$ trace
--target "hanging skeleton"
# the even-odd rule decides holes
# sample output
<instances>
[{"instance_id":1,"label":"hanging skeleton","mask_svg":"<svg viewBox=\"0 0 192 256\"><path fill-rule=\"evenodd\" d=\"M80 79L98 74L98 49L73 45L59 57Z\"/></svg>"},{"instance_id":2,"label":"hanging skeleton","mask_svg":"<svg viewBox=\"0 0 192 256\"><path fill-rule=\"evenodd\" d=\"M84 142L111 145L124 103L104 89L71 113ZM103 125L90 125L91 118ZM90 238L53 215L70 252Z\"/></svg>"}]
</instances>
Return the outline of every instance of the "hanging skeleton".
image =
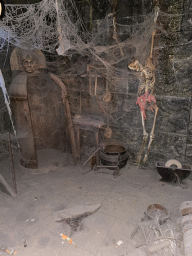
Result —
<instances>
[{"instance_id":1,"label":"hanging skeleton","mask_svg":"<svg viewBox=\"0 0 192 256\"><path fill-rule=\"evenodd\" d=\"M145 125L145 121L146 117L145 110L149 109L153 111L154 110L155 112L153 124L146 153L145 154L143 161L145 163L148 157L149 152L150 150L151 144L154 138L154 132L158 108L156 104L156 100L153 94L154 87L155 81L155 68L153 64L152 59L153 48L154 38L156 32L155 30L152 34L151 50L150 55L146 62L144 68L142 65L137 59L133 60L128 66L129 69L139 72L141 72L140 79L140 85L138 90L137 99L136 103L139 105L141 114L143 130L143 140L141 148L139 154L138 152L137 162L140 163L141 161L143 151L148 138L148 133L146 132Z\"/></svg>"}]
</instances>

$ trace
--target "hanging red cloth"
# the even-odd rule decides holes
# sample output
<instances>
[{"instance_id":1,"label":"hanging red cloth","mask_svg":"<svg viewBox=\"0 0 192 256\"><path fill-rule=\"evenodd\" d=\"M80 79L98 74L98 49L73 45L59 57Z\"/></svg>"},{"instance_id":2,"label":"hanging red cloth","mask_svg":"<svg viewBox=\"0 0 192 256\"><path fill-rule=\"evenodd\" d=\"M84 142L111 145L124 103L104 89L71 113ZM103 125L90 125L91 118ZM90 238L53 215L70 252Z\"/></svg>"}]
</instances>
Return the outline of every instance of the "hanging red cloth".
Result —
<instances>
[{"instance_id":1,"label":"hanging red cloth","mask_svg":"<svg viewBox=\"0 0 192 256\"><path fill-rule=\"evenodd\" d=\"M151 94L150 93L150 96L148 92L145 92L144 95L141 96L137 98L136 104L138 104L140 108L140 111L143 112L143 116L145 120L146 118L145 110L147 102L149 102L151 105L151 103L155 103L156 106L156 101L155 96ZM153 112L153 108L151 107L150 108Z\"/></svg>"}]
</instances>

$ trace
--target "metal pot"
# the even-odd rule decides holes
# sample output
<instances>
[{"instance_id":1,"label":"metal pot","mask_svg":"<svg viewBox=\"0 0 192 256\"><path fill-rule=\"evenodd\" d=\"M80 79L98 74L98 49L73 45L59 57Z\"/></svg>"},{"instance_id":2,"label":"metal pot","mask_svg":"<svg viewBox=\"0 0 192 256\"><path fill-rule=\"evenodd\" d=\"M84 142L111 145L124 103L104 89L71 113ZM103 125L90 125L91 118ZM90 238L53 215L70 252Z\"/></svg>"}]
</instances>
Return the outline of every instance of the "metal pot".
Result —
<instances>
[{"instance_id":1,"label":"metal pot","mask_svg":"<svg viewBox=\"0 0 192 256\"><path fill-rule=\"evenodd\" d=\"M127 163L129 157L128 154L127 149L127 145L124 144L119 142L107 142L101 144L100 155L101 164L109 166L113 166L117 165L119 168L120 169L124 167Z\"/></svg>"}]
</instances>

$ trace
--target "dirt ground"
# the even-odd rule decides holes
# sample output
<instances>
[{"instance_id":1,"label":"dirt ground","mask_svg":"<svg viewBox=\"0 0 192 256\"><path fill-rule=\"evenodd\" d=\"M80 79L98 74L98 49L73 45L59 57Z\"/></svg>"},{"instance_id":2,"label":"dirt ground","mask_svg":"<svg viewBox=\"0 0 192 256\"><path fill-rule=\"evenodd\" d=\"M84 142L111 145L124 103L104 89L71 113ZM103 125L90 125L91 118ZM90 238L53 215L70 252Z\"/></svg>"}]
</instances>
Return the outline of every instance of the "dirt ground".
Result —
<instances>
[{"instance_id":1,"label":"dirt ground","mask_svg":"<svg viewBox=\"0 0 192 256\"><path fill-rule=\"evenodd\" d=\"M17 251L17 256L61 256L66 255L71 256L75 255L92 256L135 256L156 255L160 256L167 255L182 255L178 241L182 242L182 236L179 223L180 214L179 207L182 202L192 200L192 180L189 178L184 181L188 187L184 189L176 183L175 185L160 181L160 177L155 168L143 169L128 162L126 166L121 170L121 175L115 178L110 171L106 173L92 171L83 176L82 172L89 169L89 167L82 167L82 162L74 166L71 155L51 149L46 149L38 152L39 164L39 170L34 170L26 169L20 166L16 157L14 159L16 172L17 188L17 196L14 198L0 191L0 212L1 216L0 231L0 247L13 249ZM141 225L141 219L146 216L144 213L150 204L159 204L165 207L170 214L170 218L165 223L160 226L162 230L167 229L171 230L177 241L172 239L170 247L163 251L162 250L149 254L146 244L136 247L144 242L140 239L139 228L132 240L131 235L137 225ZM101 204L100 209L91 215L82 219L74 232L66 222L54 222L54 212L64 209L81 206L83 204L88 205ZM12 188L10 168L10 158L6 155L1 158L1 174L4 175L7 181ZM74 244L68 244L67 240L62 240L61 234L64 234L72 238ZM1 249L0 249L1 255L9 255ZM155 243L152 239L147 245Z\"/></svg>"}]
</instances>

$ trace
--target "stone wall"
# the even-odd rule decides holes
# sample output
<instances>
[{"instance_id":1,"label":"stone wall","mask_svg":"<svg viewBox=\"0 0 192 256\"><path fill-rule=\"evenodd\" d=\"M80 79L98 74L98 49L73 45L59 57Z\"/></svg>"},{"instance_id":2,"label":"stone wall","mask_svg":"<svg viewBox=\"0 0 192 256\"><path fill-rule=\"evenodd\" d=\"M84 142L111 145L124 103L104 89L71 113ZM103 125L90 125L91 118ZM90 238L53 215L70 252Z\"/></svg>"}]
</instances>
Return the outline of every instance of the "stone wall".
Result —
<instances>
[{"instance_id":1,"label":"stone wall","mask_svg":"<svg viewBox=\"0 0 192 256\"><path fill-rule=\"evenodd\" d=\"M169 159L174 158L184 163L192 163L192 90L191 86L192 82L192 25L188 21L192 16L192 5L189 0L177 1L169 1L164 0L160 1L162 10L166 12L180 14L184 12L189 14L182 16L182 19L161 19L162 29L169 31L166 37L159 31L158 35L155 42L156 74L155 93L159 109L155 129L155 136L149 156L148 164L154 165L155 161L165 161ZM83 113L94 115L101 115L109 125L113 132L112 138L125 142L129 145L129 153L134 162L137 153L141 147L142 139L142 126L140 110L136 102L137 99L138 79L132 74L122 81L116 89L112 88L112 101L107 105L104 103L101 104L94 95L89 96L89 86L88 77L74 76L62 76L62 79L67 86L68 90L68 94L72 115ZM152 7L152 1L138 1L134 1L135 5L130 8L131 1L125 1L121 0L119 6L119 19L122 12L126 16L136 14L145 14L150 12ZM102 98L102 96L105 91L106 81L102 77L98 79L98 97ZM146 126L147 132L150 132L152 127L154 114L151 110L147 112ZM92 134L84 132L82 142L85 146L86 142L91 146L94 142ZM110 113L108 120L102 110L101 106ZM6 84L9 85L10 76L5 75ZM7 126L5 119L3 129ZM101 140L103 137L103 131L101 131ZM138 13L134 13L136 9Z\"/></svg>"},{"instance_id":2,"label":"stone wall","mask_svg":"<svg viewBox=\"0 0 192 256\"><path fill-rule=\"evenodd\" d=\"M165 12L172 14L181 14L184 10L188 14L181 16L174 16L160 17L161 29L167 31L167 35L158 31L155 41L156 76L155 93L159 109L156 122L155 133L155 137L152 144L151 151L149 155L148 164L154 165L155 161L166 161L172 158L176 159L184 163L192 163L191 154L192 156L192 119L191 115L192 111L191 85L192 81L191 73L192 65L192 45L191 40L192 36L192 26L188 21L192 14L192 4L188 1L161 1L162 7ZM142 140L142 125L140 112L139 108L136 104L138 84L138 79L133 75L129 75L126 79L119 84L115 91L112 91L113 99L108 107L113 119L109 119L109 124L113 132L112 139L116 139L125 142L129 145L130 156L135 160L136 155L141 146ZM76 83L74 78L65 78L65 83L69 83L69 94L73 114L79 113L80 93L81 97L82 111L96 113L103 116L103 114L93 96L90 96L83 91L88 84L88 80L80 81L80 77ZM147 112L146 126L147 132L150 133L152 127L154 114L151 110ZM98 80L100 87L105 87L105 82ZM82 90L82 84L85 86ZM81 87L81 92L78 88Z\"/></svg>"}]
</instances>

